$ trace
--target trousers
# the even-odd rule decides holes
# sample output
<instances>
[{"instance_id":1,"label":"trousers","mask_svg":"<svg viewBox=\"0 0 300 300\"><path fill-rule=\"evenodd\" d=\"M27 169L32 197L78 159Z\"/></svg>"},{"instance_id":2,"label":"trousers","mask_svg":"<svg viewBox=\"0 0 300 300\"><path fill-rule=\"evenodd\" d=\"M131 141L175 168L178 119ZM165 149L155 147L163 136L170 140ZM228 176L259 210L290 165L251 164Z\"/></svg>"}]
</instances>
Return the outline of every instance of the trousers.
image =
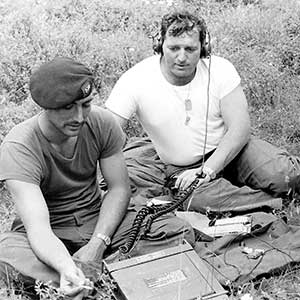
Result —
<instances>
[{"instance_id":1,"label":"trousers","mask_svg":"<svg viewBox=\"0 0 300 300\"><path fill-rule=\"evenodd\" d=\"M251 138L247 144L230 164L223 170L223 174L216 179L197 188L190 199L185 204L187 209L201 212L208 209L221 212L232 211L241 212L264 207L275 208L282 208L282 197L287 194L289 188L288 183L289 179L300 174L300 159L289 154L286 150L275 147L269 143L256 138ZM183 167L166 166L159 160L151 142L145 140L136 142L130 145L125 152L132 185L142 194L154 197L164 194L164 182L167 177L179 169L187 169ZM0 278L6 278L7 268L14 268L26 277L48 281L58 281L58 274L40 261L36 257L31 248L24 232L8 232L0 235ZM148 240L143 240L138 243L135 254L140 255L176 245L184 238L193 246L194 236L190 226L182 220L171 215L166 215L154 221ZM64 242L71 255L81 247L86 244L91 236L96 223L96 217L77 226L52 228L58 237ZM108 252L114 252L125 240L137 211L129 211L118 228L112 239L112 244Z\"/></svg>"},{"instance_id":2,"label":"trousers","mask_svg":"<svg viewBox=\"0 0 300 300\"><path fill-rule=\"evenodd\" d=\"M250 140L231 163L225 168L224 177L230 180L234 184L238 186L246 185L254 189L259 189L275 197L280 197L285 196L289 189L288 183L290 179L300 174L300 157L292 155L286 150L275 146L267 142L257 138L252 137Z\"/></svg>"},{"instance_id":3,"label":"trousers","mask_svg":"<svg viewBox=\"0 0 300 300\"><path fill-rule=\"evenodd\" d=\"M21 279L32 284L36 279L47 282L52 281L55 285L59 284L59 275L56 271L39 260L31 248L25 232L19 231L11 231L0 234L0 278L9 281L11 274L18 272ZM139 241L131 254L133 256L141 255L174 246L179 245L184 239L193 245L195 241L194 232L188 223L178 218L172 213L154 220L151 229L146 238ZM94 230L98 217L97 215L89 218L82 224L78 226L67 227L63 226L53 228L54 233L62 240L71 255L72 255L89 241ZM115 252L125 241L137 212L139 208L127 210L128 211L112 238L112 243L105 253L105 257Z\"/></svg>"},{"instance_id":4,"label":"trousers","mask_svg":"<svg viewBox=\"0 0 300 300\"><path fill-rule=\"evenodd\" d=\"M282 197L286 197L289 189L288 183L290 179L300 174L300 161L299 157L290 155L286 150L278 148L267 142L253 137L249 141L232 162L224 168L222 174L215 179L198 187L194 192L188 203L185 203L185 209L201 212L209 210L217 212L242 212L265 207L273 209L278 209L282 208ZM168 176L191 167L179 167L168 165L166 171Z\"/></svg>"}]
</instances>

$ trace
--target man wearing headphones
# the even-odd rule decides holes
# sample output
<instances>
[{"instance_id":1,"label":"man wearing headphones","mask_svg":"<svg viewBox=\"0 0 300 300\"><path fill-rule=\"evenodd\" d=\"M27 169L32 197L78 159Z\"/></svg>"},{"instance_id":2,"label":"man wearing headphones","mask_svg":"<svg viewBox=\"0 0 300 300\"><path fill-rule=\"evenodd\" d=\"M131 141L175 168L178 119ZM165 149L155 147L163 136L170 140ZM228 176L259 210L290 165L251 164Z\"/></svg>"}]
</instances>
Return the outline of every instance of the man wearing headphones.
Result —
<instances>
[{"instance_id":1,"label":"man wearing headphones","mask_svg":"<svg viewBox=\"0 0 300 300\"><path fill-rule=\"evenodd\" d=\"M268 205L278 207L281 203L279 198L274 203L274 198L287 191L286 176L295 176L294 164L299 169L299 160L295 159L291 164L291 158L266 142L250 139L250 120L245 96L241 84L241 79L233 65L227 59L210 55L210 47L209 34L204 20L187 12L175 12L163 16L161 24L160 37L153 50L161 56L155 55L144 60L123 74L113 89L106 103L106 107L115 114L123 127L134 112L152 141L161 160L173 171L178 170L175 186L180 189L186 189L196 178L200 178L198 190L201 194L201 202L198 198L190 207L196 210L206 206L219 210L241 209L248 203L256 203L257 207ZM227 172L231 182L221 177L221 173L225 175ZM257 159L258 152L263 153ZM266 147L268 151L260 151ZM245 199L244 204L240 199Z\"/></svg>"}]
</instances>

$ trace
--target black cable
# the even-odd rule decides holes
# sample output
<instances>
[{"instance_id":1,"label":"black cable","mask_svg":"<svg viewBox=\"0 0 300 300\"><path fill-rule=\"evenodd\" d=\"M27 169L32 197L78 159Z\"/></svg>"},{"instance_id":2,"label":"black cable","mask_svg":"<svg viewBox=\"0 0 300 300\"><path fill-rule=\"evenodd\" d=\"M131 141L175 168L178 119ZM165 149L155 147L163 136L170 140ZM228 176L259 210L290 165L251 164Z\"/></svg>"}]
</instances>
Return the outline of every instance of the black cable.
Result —
<instances>
[{"instance_id":1,"label":"black cable","mask_svg":"<svg viewBox=\"0 0 300 300\"><path fill-rule=\"evenodd\" d=\"M141 209L137 214L133 222L133 224L128 236L124 244L119 247L119 250L122 255L128 254L131 250L133 246L136 241L141 229L143 222L147 216L149 216L146 222L144 232L139 236L145 237L150 230L152 224L155 219L163 215L173 211L186 201L191 195L197 186L200 178L196 178L189 187L185 190L179 190L176 194L172 196L175 202L169 203L165 205L158 206L152 205L154 206L146 206Z\"/></svg>"},{"instance_id":2,"label":"black cable","mask_svg":"<svg viewBox=\"0 0 300 300\"><path fill-rule=\"evenodd\" d=\"M266 244L272 248L272 250L276 250L287 256L293 261L293 260L292 256L284 251L276 247L270 243L257 237L257 236L250 232L249 234L253 237L262 242Z\"/></svg>"},{"instance_id":3,"label":"black cable","mask_svg":"<svg viewBox=\"0 0 300 300\"><path fill-rule=\"evenodd\" d=\"M199 182L199 178L196 178L188 188L184 190L180 190L177 194L172 197L176 201L162 207L157 210L154 214L150 215L147 221L145 229L144 236L150 231L152 223L153 223L154 219L155 219L165 214L175 210L177 208L187 200L191 195L196 188Z\"/></svg>"},{"instance_id":4,"label":"black cable","mask_svg":"<svg viewBox=\"0 0 300 300\"><path fill-rule=\"evenodd\" d=\"M235 236L227 245L224 252L224 261L225 265L230 266L234 268L238 271L238 277L240 277L241 273L240 268L237 266L233 264L227 262L226 257L227 252L230 246L237 238L242 236L242 234L239 234Z\"/></svg>"},{"instance_id":5,"label":"black cable","mask_svg":"<svg viewBox=\"0 0 300 300\"><path fill-rule=\"evenodd\" d=\"M252 233L248 233L249 235L258 240L266 244L270 247L270 249L264 250L264 252L257 263L248 273L243 275L243 276L247 276L251 275L254 271L260 264L262 261L265 254L273 250L275 250L282 253L287 256L291 259L291 263L293 260L293 259L289 254L282 250L276 247L275 247L270 243L264 240L259 238L255 235ZM224 253L224 263L228 266L230 266L238 270L239 274L239 275L236 280L237 280L241 277L242 273L241 275L239 268L235 265L227 262L226 259L226 253L233 241L242 236L244 234L240 234L236 236L230 242L227 246Z\"/></svg>"},{"instance_id":6,"label":"black cable","mask_svg":"<svg viewBox=\"0 0 300 300\"><path fill-rule=\"evenodd\" d=\"M119 249L120 253L124 255L128 253L130 251L134 244L136 240L143 222L147 215L153 212L154 208L149 206L145 206L138 212L133 222L133 224L128 235L126 240L124 244L119 247Z\"/></svg>"}]
</instances>

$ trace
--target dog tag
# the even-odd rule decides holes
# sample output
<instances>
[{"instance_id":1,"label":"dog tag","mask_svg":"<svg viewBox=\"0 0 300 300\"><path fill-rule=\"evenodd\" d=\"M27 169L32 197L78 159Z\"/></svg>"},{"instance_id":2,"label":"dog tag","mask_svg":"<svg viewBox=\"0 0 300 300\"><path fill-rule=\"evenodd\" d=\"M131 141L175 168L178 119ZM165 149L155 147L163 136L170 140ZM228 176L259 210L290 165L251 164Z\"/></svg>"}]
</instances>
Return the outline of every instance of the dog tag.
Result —
<instances>
[{"instance_id":1,"label":"dog tag","mask_svg":"<svg viewBox=\"0 0 300 300\"><path fill-rule=\"evenodd\" d=\"M190 99L186 99L185 102L185 110L187 111L191 111L192 109L192 103Z\"/></svg>"},{"instance_id":2,"label":"dog tag","mask_svg":"<svg viewBox=\"0 0 300 300\"><path fill-rule=\"evenodd\" d=\"M187 115L185 121L185 125L188 125L191 118L189 118L191 117Z\"/></svg>"}]
</instances>

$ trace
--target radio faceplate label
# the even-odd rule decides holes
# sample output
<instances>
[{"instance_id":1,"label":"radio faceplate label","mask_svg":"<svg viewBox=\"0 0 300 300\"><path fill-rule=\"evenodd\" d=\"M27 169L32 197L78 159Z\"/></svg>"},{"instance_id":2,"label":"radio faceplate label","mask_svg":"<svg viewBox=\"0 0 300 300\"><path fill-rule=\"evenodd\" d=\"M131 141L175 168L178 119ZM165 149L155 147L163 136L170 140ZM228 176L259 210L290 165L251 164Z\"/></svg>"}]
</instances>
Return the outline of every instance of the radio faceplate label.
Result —
<instances>
[{"instance_id":1,"label":"radio faceplate label","mask_svg":"<svg viewBox=\"0 0 300 300\"><path fill-rule=\"evenodd\" d=\"M183 271L181 270L174 270L176 271L167 272L160 274L157 276L152 278L146 279L144 279L144 281L149 288L156 288L179 282L186 280L187 278Z\"/></svg>"}]
</instances>

